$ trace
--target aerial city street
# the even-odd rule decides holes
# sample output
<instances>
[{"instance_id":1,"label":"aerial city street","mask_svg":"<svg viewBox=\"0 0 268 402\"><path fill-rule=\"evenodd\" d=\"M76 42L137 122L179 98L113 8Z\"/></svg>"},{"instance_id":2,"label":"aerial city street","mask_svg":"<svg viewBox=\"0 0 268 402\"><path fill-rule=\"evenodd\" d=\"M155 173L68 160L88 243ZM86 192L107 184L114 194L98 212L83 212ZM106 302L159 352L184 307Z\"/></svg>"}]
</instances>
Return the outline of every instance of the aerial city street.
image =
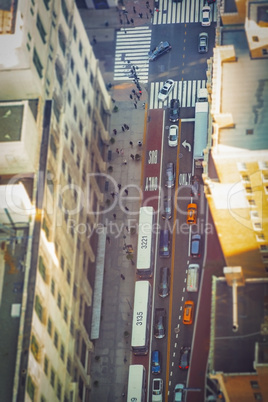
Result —
<instances>
[{"instance_id":1,"label":"aerial city street","mask_svg":"<svg viewBox=\"0 0 268 402\"><path fill-rule=\"evenodd\" d=\"M1 5L0 88L0 240L0 401L67 402L241 402L268 401L268 29L268 2L264 0L7 0Z\"/></svg>"}]
</instances>

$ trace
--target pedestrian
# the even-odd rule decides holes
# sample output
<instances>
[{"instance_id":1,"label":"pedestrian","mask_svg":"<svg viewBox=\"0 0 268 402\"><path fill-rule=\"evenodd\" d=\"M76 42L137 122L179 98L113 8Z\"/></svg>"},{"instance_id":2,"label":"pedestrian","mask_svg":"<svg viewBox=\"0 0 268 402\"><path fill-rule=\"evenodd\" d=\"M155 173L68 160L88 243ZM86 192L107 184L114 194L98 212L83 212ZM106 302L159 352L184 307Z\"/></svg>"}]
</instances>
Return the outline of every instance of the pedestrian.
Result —
<instances>
[{"instance_id":1,"label":"pedestrian","mask_svg":"<svg viewBox=\"0 0 268 402\"><path fill-rule=\"evenodd\" d=\"M131 147L132 149L133 147L133 142L131 140L129 143Z\"/></svg>"},{"instance_id":2,"label":"pedestrian","mask_svg":"<svg viewBox=\"0 0 268 402\"><path fill-rule=\"evenodd\" d=\"M120 23L122 26L123 22L122 18L120 18L120 19Z\"/></svg>"},{"instance_id":3,"label":"pedestrian","mask_svg":"<svg viewBox=\"0 0 268 402\"><path fill-rule=\"evenodd\" d=\"M148 20L149 18L148 13L146 13L146 16Z\"/></svg>"},{"instance_id":4,"label":"pedestrian","mask_svg":"<svg viewBox=\"0 0 268 402\"><path fill-rule=\"evenodd\" d=\"M146 6L149 10L149 1L146 1Z\"/></svg>"},{"instance_id":5,"label":"pedestrian","mask_svg":"<svg viewBox=\"0 0 268 402\"><path fill-rule=\"evenodd\" d=\"M137 109L137 104L135 102L134 105L135 109Z\"/></svg>"},{"instance_id":6,"label":"pedestrian","mask_svg":"<svg viewBox=\"0 0 268 402\"><path fill-rule=\"evenodd\" d=\"M132 159L133 161L134 159L135 158L133 154L132 154L130 156Z\"/></svg>"},{"instance_id":7,"label":"pedestrian","mask_svg":"<svg viewBox=\"0 0 268 402\"><path fill-rule=\"evenodd\" d=\"M110 193L113 199L114 199L115 195L115 193L113 192L111 193Z\"/></svg>"},{"instance_id":8,"label":"pedestrian","mask_svg":"<svg viewBox=\"0 0 268 402\"><path fill-rule=\"evenodd\" d=\"M127 161L128 160L124 159L122 164L125 165L127 165Z\"/></svg>"},{"instance_id":9,"label":"pedestrian","mask_svg":"<svg viewBox=\"0 0 268 402\"><path fill-rule=\"evenodd\" d=\"M109 26L109 22L107 20L105 23L106 28L107 27Z\"/></svg>"},{"instance_id":10,"label":"pedestrian","mask_svg":"<svg viewBox=\"0 0 268 402\"><path fill-rule=\"evenodd\" d=\"M136 95L139 102L140 99L140 95L139 94Z\"/></svg>"},{"instance_id":11,"label":"pedestrian","mask_svg":"<svg viewBox=\"0 0 268 402\"><path fill-rule=\"evenodd\" d=\"M116 218L116 214L114 212L113 217L115 220Z\"/></svg>"},{"instance_id":12,"label":"pedestrian","mask_svg":"<svg viewBox=\"0 0 268 402\"><path fill-rule=\"evenodd\" d=\"M119 154L120 152L118 148L116 148L116 153Z\"/></svg>"},{"instance_id":13,"label":"pedestrian","mask_svg":"<svg viewBox=\"0 0 268 402\"><path fill-rule=\"evenodd\" d=\"M132 17L130 20L133 25L134 21Z\"/></svg>"},{"instance_id":14,"label":"pedestrian","mask_svg":"<svg viewBox=\"0 0 268 402\"><path fill-rule=\"evenodd\" d=\"M121 279L125 280L125 276L122 274L120 275Z\"/></svg>"},{"instance_id":15,"label":"pedestrian","mask_svg":"<svg viewBox=\"0 0 268 402\"><path fill-rule=\"evenodd\" d=\"M145 102L142 104L143 108L144 110L145 108Z\"/></svg>"},{"instance_id":16,"label":"pedestrian","mask_svg":"<svg viewBox=\"0 0 268 402\"><path fill-rule=\"evenodd\" d=\"M128 211L129 211L129 209L126 205L125 207L125 210Z\"/></svg>"},{"instance_id":17,"label":"pedestrian","mask_svg":"<svg viewBox=\"0 0 268 402\"><path fill-rule=\"evenodd\" d=\"M140 18L144 17L143 16L143 14L141 13L139 13Z\"/></svg>"},{"instance_id":18,"label":"pedestrian","mask_svg":"<svg viewBox=\"0 0 268 402\"><path fill-rule=\"evenodd\" d=\"M129 232L129 227L127 225L126 228L127 232Z\"/></svg>"},{"instance_id":19,"label":"pedestrian","mask_svg":"<svg viewBox=\"0 0 268 402\"><path fill-rule=\"evenodd\" d=\"M134 88L132 91L132 93L135 95L136 92Z\"/></svg>"},{"instance_id":20,"label":"pedestrian","mask_svg":"<svg viewBox=\"0 0 268 402\"><path fill-rule=\"evenodd\" d=\"M133 12L136 13L136 10L134 5L133 8Z\"/></svg>"},{"instance_id":21,"label":"pedestrian","mask_svg":"<svg viewBox=\"0 0 268 402\"><path fill-rule=\"evenodd\" d=\"M132 101L133 97L131 93L129 96Z\"/></svg>"},{"instance_id":22,"label":"pedestrian","mask_svg":"<svg viewBox=\"0 0 268 402\"><path fill-rule=\"evenodd\" d=\"M122 148L120 151L121 156L122 155L124 155L124 150Z\"/></svg>"},{"instance_id":23,"label":"pedestrian","mask_svg":"<svg viewBox=\"0 0 268 402\"><path fill-rule=\"evenodd\" d=\"M119 182L118 187L119 191L120 191L122 186L121 185Z\"/></svg>"},{"instance_id":24,"label":"pedestrian","mask_svg":"<svg viewBox=\"0 0 268 402\"><path fill-rule=\"evenodd\" d=\"M126 188L124 191L127 196L128 194L128 190Z\"/></svg>"},{"instance_id":25,"label":"pedestrian","mask_svg":"<svg viewBox=\"0 0 268 402\"><path fill-rule=\"evenodd\" d=\"M138 146L141 147L142 146L142 142L140 141L138 141Z\"/></svg>"},{"instance_id":26,"label":"pedestrian","mask_svg":"<svg viewBox=\"0 0 268 402\"><path fill-rule=\"evenodd\" d=\"M124 128L127 130L129 130L129 126L126 124L124 124Z\"/></svg>"},{"instance_id":27,"label":"pedestrian","mask_svg":"<svg viewBox=\"0 0 268 402\"><path fill-rule=\"evenodd\" d=\"M117 134L117 130L115 128L113 131L114 136L115 135Z\"/></svg>"},{"instance_id":28,"label":"pedestrian","mask_svg":"<svg viewBox=\"0 0 268 402\"><path fill-rule=\"evenodd\" d=\"M110 237L108 236L106 236L106 239L109 244L110 244Z\"/></svg>"},{"instance_id":29,"label":"pedestrian","mask_svg":"<svg viewBox=\"0 0 268 402\"><path fill-rule=\"evenodd\" d=\"M93 35L93 44L96 44L97 42L96 37L97 36Z\"/></svg>"},{"instance_id":30,"label":"pedestrian","mask_svg":"<svg viewBox=\"0 0 268 402\"><path fill-rule=\"evenodd\" d=\"M111 98L112 102L115 103L117 101L113 98Z\"/></svg>"},{"instance_id":31,"label":"pedestrian","mask_svg":"<svg viewBox=\"0 0 268 402\"><path fill-rule=\"evenodd\" d=\"M124 133L125 129L124 126L122 126L122 130Z\"/></svg>"}]
</instances>

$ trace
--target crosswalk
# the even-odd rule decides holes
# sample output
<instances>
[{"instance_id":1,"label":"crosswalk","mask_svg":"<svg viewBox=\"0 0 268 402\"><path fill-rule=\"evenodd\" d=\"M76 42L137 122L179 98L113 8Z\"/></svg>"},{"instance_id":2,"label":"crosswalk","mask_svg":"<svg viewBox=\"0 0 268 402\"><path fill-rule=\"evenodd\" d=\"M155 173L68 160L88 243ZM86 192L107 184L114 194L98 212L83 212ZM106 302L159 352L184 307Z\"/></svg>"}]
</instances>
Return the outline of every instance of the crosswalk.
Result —
<instances>
[{"instance_id":1,"label":"crosswalk","mask_svg":"<svg viewBox=\"0 0 268 402\"><path fill-rule=\"evenodd\" d=\"M201 16L202 8L204 4L204 0L190 0L179 2L174 2L171 0L159 0L159 11L154 11L152 22L154 25L163 24L182 23L186 23L201 22ZM215 22L217 19L217 4L215 3L212 5L210 5L211 11L211 20Z\"/></svg>"},{"instance_id":2,"label":"crosswalk","mask_svg":"<svg viewBox=\"0 0 268 402\"><path fill-rule=\"evenodd\" d=\"M201 88L206 88L206 80L190 80L188 81L176 81L173 89L168 98L163 102L158 100L158 94L164 83L165 82L158 82L150 84L150 92L149 109L155 109L168 107L171 99L176 98L174 99L179 99L181 107L193 107L195 106L197 91Z\"/></svg>"},{"instance_id":3,"label":"crosswalk","mask_svg":"<svg viewBox=\"0 0 268 402\"><path fill-rule=\"evenodd\" d=\"M134 77L131 77L130 70L132 66L135 66L140 83L147 83L148 81L149 64L148 57L148 53L151 47L151 36L152 30L147 26L143 27L122 28L117 33L116 41L114 75L114 80L132 81Z\"/></svg>"}]
</instances>

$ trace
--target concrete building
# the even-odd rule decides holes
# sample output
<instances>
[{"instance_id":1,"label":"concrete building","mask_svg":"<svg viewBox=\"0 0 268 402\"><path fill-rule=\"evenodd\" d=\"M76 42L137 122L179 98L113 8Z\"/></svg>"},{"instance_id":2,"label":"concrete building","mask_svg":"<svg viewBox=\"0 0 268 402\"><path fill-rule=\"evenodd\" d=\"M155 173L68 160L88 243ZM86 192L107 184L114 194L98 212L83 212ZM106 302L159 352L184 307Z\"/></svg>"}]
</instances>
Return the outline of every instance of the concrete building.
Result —
<instances>
[{"instance_id":1,"label":"concrete building","mask_svg":"<svg viewBox=\"0 0 268 402\"><path fill-rule=\"evenodd\" d=\"M98 238L94 230L100 219L100 213L103 208L103 194L105 181L102 174L106 172L106 159L111 102L94 55L75 4L73 0L50 0L24 1L5 3L6 9L1 11L0 60L0 151L1 155L0 168L0 230L1 250L0 254L1 290L0 320L1 326L1 354L0 371L1 399L8 401L87 401L91 386L89 368L93 346L90 340L92 297L92 287L97 256Z\"/></svg>"}]
</instances>

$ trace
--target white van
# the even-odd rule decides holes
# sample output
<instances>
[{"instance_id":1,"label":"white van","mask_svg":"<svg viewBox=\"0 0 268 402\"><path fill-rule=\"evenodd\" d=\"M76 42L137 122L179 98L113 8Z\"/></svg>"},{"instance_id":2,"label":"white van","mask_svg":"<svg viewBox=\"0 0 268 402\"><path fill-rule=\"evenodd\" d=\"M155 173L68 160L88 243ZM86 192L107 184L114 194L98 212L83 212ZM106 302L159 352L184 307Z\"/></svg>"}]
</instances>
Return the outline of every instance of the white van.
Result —
<instances>
[{"instance_id":1,"label":"white van","mask_svg":"<svg viewBox=\"0 0 268 402\"><path fill-rule=\"evenodd\" d=\"M199 264L191 264L188 266L187 279L187 291L190 292L196 292L198 291L199 273Z\"/></svg>"}]
</instances>

